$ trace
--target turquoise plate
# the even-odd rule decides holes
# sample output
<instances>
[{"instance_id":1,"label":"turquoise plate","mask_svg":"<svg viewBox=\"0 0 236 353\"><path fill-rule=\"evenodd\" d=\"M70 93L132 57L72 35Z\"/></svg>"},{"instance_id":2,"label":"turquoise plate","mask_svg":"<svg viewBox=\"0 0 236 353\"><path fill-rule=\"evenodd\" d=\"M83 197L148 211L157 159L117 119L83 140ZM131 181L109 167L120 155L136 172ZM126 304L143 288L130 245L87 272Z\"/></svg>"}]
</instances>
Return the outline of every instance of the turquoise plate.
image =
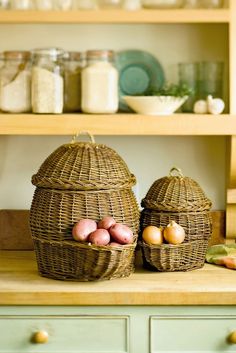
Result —
<instances>
[{"instance_id":1,"label":"turquoise plate","mask_svg":"<svg viewBox=\"0 0 236 353\"><path fill-rule=\"evenodd\" d=\"M161 65L157 59L153 55L148 52L140 50L125 50L117 53L116 63L119 73L119 109L123 111L130 111L130 110L124 101L122 97L124 96L141 95L145 95L147 91L151 88L157 90L163 86L165 79L164 71Z\"/></svg>"}]
</instances>

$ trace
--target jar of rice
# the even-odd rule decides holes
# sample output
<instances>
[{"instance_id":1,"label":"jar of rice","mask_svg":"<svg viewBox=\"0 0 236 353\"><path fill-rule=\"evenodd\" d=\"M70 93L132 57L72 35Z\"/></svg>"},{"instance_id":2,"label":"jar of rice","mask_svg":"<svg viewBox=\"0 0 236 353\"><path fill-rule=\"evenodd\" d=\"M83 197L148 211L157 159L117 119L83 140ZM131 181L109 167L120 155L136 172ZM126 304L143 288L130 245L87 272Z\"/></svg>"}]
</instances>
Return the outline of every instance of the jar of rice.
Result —
<instances>
[{"instance_id":1,"label":"jar of rice","mask_svg":"<svg viewBox=\"0 0 236 353\"><path fill-rule=\"evenodd\" d=\"M33 113L46 114L58 114L63 112L64 88L64 81L63 77L64 73L64 68L63 61L64 51L60 49L56 48L48 48L44 49L38 49L33 51L32 85L32 109Z\"/></svg>"}]
</instances>

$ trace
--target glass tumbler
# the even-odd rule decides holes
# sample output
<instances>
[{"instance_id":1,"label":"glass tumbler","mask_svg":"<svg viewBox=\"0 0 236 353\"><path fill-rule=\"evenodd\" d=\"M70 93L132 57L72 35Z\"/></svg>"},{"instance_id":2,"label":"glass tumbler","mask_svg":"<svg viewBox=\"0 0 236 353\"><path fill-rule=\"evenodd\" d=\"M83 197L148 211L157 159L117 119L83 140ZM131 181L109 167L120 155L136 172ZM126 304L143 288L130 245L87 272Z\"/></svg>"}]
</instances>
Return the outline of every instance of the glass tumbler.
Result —
<instances>
[{"instance_id":1,"label":"glass tumbler","mask_svg":"<svg viewBox=\"0 0 236 353\"><path fill-rule=\"evenodd\" d=\"M186 85L191 91L191 95L190 93L189 97L182 107L182 111L185 112L192 112L194 104L197 99L198 83L198 64L196 63L180 63L178 64L179 84L184 85Z\"/></svg>"},{"instance_id":2,"label":"glass tumbler","mask_svg":"<svg viewBox=\"0 0 236 353\"><path fill-rule=\"evenodd\" d=\"M199 81L198 86L199 94L199 98L204 99L209 95L211 95L216 98L223 98L223 81L224 63L219 61L207 61L203 62L199 62L198 78Z\"/></svg>"}]
</instances>

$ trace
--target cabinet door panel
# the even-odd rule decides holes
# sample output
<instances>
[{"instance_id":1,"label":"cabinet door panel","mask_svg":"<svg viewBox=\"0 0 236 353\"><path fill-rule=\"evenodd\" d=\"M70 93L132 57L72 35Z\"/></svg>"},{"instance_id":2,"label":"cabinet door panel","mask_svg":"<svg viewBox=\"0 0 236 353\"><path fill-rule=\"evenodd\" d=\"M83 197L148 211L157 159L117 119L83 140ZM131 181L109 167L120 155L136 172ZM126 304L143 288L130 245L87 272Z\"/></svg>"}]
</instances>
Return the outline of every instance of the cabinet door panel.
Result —
<instances>
[{"instance_id":1,"label":"cabinet door panel","mask_svg":"<svg viewBox=\"0 0 236 353\"><path fill-rule=\"evenodd\" d=\"M106 353L125 353L129 352L129 316L99 316L101 315L89 316L84 316L10 316L0 317L0 352L9 353L21 352L25 353L32 352L39 353L43 352L60 353L93 353L97 352ZM35 333L41 331L47 331L49 338L47 343L34 343L32 339Z\"/></svg>"},{"instance_id":2,"label":"cabinet door panel","mask_svg":"<svg viewBox=\"0 0 236 353\"><path fill-rule=\"evenodd\" d=\"M227 338L231 332L236 331L236 316L152 316L150 319L150 353L161 353L166 352L181 353L186 352L190 353L203 352L207 353L218 352L236 352L236 344L230 344L227 342Z\"/></svg>"}]
</instances>

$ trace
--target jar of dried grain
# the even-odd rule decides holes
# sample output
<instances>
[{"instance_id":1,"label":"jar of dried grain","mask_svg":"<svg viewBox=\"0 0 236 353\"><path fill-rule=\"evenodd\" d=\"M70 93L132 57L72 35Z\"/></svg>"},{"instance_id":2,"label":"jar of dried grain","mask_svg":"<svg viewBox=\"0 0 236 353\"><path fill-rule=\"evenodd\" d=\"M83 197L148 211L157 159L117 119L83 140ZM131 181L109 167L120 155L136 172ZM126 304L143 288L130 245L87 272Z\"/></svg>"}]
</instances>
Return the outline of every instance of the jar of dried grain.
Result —
<instances>
[{"instance_id":1,"label":"jar of dried grain","mask_svg":"<svg viewBox=\"0 0 236 353\"><path fill-rule=\"evenodd\" d=\"M85 60L83 53L79 52L68 52L65 56L64 63L65 67L64 82L64 112L75 112L81 110L81 71L84 66Z\"/></svg>"},{"instance_id":2,"label":"jar of dried grain","mask_svg":"<svg viewBox=\"0 0 236 353\"><path fill-rule=\"evenodd\" d=\"M64 52L62 49L54 48L48 48L44 49L37 49L33 51L32 85L32 111L35 113L48 114L46 113L57 114L63 112L64 88L64 64L63 62Z\"/></svg>"},{"instance_id":3,"label":"jar of dried grain","mask_svg":"<svg viewBox=\"0 0 236 353\"><path fill-rule=\"evenodd\" d=\"M88 113L115 113L118 109L118 72L114 65L114 52L111 50L91 50L86 52L86 59L87 63L85 68L82 71L82 101L81 103L82 111Z\"/></svg>"},{"instance_id":4,"label":"jar of dried grain","mask_svg":"<svg viewBox=\"0 0 236 353\"><path fill-rule=\"evenodd\" d=\"M5 51L3 54L4 64L0 71L0 109L5 112L15 113L19 113L28 112L31 110L31 56L30 52L26 51Z\"/></svg>"}]
</instances>

